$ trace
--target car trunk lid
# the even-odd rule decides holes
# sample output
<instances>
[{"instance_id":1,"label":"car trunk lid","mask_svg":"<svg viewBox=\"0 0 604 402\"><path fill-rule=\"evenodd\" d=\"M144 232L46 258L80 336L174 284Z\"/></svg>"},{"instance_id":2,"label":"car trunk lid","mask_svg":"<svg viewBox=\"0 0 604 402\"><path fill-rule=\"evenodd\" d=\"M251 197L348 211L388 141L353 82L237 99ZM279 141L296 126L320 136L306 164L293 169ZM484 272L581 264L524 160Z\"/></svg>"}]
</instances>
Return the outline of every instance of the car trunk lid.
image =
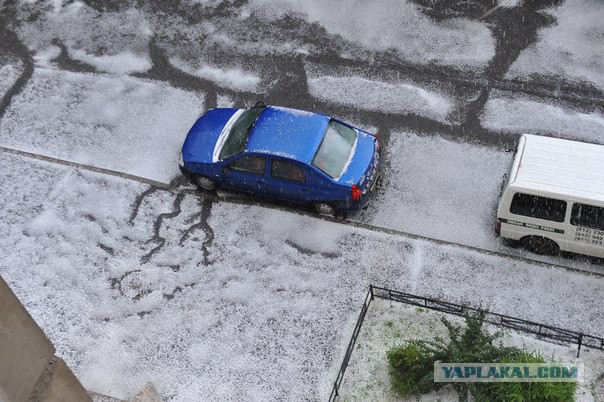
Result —
<instances>
[{"instance_id":1,"label":"car trunk lid","mask_svg":"<svg viewBox=\"0 0 604 402\"><path fill-rule=\"evenodd\" d=\"M377 145L377 140L373 135L359 130L358 134L357 143L353 150L354 153L348 165L338 180L339 183L358 186L365 195L376 180L379 169L380 158Z\"/></svg>"}]
</instances>

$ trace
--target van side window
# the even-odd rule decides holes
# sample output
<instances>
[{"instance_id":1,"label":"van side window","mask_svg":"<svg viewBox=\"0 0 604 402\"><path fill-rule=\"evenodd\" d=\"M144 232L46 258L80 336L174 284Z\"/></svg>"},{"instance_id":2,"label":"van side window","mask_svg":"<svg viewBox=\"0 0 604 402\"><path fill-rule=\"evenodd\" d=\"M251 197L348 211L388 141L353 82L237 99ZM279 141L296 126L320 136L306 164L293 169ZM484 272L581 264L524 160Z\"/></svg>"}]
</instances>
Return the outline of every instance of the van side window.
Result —
<instances>
[{"instance_id":1,"label":"van side window","mask_svg":"<svg viewBox=\"0 0 604 402\"><path fill-rule=\"evenodd\" d=\"M580 226L595 229L604 230L604 208L600 207L593 206L582 204L576 203L572 205L571 218L570 223L575 226Z\"/></svg>"},{"instance_id":2,"label":"van side window","mask_svg":"<svg viewBox=\"0 0 604 402\"><path fill-rule=\"evenodd\" d=\"M565 201L544 197L521 193L515 193L510 206L510 212L514 214L526 216L541 219L559 222L564 222L567 204Z\"/></svg>"}]
</instances>

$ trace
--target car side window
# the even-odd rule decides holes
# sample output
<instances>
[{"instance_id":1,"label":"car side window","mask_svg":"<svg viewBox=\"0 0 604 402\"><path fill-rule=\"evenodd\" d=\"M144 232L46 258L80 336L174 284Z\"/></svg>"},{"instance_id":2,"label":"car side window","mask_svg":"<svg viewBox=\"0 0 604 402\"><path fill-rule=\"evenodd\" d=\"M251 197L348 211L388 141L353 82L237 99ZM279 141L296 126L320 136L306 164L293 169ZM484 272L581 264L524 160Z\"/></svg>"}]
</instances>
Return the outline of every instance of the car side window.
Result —
<instances>
[{"instance_id":1,"label":"car side window","mask_svg":"<svg viewBox=\"0 0 604 402\"><path fill-rule=\"evenodd\" d=\"M571 218L570 223L575 226L580 226L595 229L604 230L604 208L578 203L572 205Z\"/></svg>"},{"instance_id":2,"label":"car side window","mask_svg":"<svg viewBox=\"0 0 604 402\"><path fill-rule=\"evenodd\" d=\"M290 180L302 183L306 182L306 176L303 170L293 162L283 160L273 159L272 163L271 172L271 176L277 178Z\"/></svg>"},{"instance_id":3,"label":"car side window","mask_svg":"<svg viewBox=\"0 0 604 402\"><path fill-rule=\"evenodd\" d=\"M266 162L266 158L261 156L255 156L251 155L240 158L234 161L230 164L230 168L235 171L257 174L258 175L263 175L265 170Z\"/></svg>"},{"instance_id":4,"label":"car side window","mask_svg":"<svg viewBox=\"0 0 604 402\"><path fill-rule=\"evenodd\" d=\"M515 193L510 206L510 212L514 214L541 219L559 222L564 222L567 205L566 201L528 194L520 193Z\"/></svg>"}]
</instances>

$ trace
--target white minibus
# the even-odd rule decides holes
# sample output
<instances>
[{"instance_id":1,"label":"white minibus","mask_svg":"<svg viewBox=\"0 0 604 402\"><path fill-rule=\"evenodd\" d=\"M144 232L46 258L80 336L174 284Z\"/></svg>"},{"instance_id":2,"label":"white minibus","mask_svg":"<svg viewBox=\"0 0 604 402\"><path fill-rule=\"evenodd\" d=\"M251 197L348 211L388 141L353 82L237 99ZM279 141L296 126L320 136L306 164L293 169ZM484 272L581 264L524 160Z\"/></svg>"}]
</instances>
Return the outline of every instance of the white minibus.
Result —
<instances>
[{"instance_id":1,"label":"white minibus","mask_svg":"<svg viewBox=\"0 0 604 402\"><path fill-rule=\"evenodd\" d=\"M530 251L539 254L555 255L563 251L604 258L604 146L568 140L525 134L520 138L509 174L505 178L498 207L496 228L501 237L513 243L518 242Z\"/></svg>"}]
</instances>

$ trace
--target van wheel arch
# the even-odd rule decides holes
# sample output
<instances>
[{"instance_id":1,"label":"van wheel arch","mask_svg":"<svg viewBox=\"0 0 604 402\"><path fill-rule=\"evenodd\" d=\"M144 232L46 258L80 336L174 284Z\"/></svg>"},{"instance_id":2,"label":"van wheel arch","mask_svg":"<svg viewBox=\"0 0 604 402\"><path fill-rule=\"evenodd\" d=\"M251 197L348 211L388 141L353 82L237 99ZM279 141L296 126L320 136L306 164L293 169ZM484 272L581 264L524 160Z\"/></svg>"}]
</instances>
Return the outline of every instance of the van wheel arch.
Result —
<instances>
[{"instance_id":1,"label":"van wheel arch","mask_svg":"<svg viewBox=\"0 0 604 402\"><path fill-rule=\"evenodd\" d=\"M525 236L520 240L520 244L529 251L539 255L545 255L554 256L560 254L560 248L558 244L554 241L548 238L540 236Z\"/></svg>"}]
</instances>

